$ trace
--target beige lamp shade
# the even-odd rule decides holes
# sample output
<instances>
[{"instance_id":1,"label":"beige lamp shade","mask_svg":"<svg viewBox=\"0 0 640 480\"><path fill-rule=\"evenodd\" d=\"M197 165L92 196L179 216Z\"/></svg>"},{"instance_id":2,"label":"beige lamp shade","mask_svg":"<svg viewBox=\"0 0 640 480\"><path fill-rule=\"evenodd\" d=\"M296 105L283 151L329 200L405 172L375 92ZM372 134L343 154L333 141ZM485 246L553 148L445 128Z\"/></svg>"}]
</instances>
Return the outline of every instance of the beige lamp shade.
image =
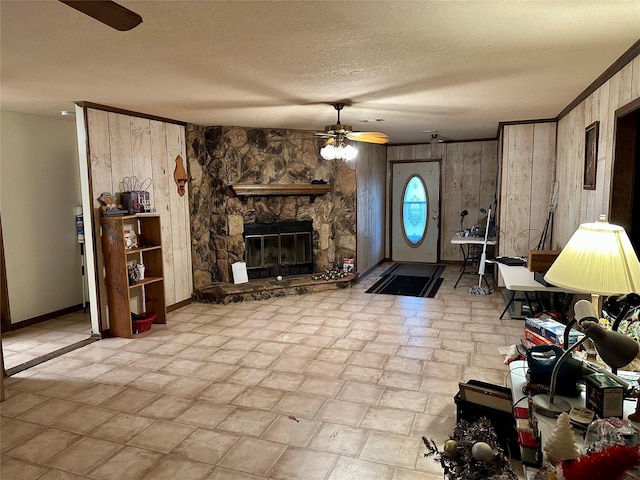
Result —
<instances>
[{"instance_id":1,"label":"beige lamp shade","mask_svg":"<svg viewBox=\"0 0 640 480\"><path fill-rule=\"evenodd\" d=\"M602 214L598 222L581 224L547 272L543 279L553 285L578 292L600 295L617 295L640 291L640 263L629 239L623 227L608 223Z\"/></svg>"}]
</instances>

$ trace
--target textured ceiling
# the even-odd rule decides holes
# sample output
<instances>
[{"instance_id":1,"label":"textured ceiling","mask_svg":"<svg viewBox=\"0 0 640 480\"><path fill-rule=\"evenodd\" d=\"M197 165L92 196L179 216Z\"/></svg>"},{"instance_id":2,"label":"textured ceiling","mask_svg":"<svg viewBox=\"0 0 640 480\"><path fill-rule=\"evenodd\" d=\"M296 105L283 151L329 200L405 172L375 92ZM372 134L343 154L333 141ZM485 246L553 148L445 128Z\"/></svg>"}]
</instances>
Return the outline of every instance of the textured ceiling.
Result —
<instances>
[{"instance_id":1,"label":"textured ceiling","mask_svg":"<svg viewBox=\"0 0 640 480\"><path fill-rule=\"evenodd\" d=\"M29 1L1 0L0 5L1 38L0 61L1 109L50 116L73 107L72 101L87 101L197 124L318 130L337 121L331 102L347 100L353 105L343 111L341 120L359 130L381 130L389 134L392 143L420 143L429 139L421 130L437 129L441 135L456 140L495 137L498 122L554 117L640 38L640 1L310 1L119 1L142 16L143 24L128 32L115 31L55 0Z\"/></svg>"}]
</instances>

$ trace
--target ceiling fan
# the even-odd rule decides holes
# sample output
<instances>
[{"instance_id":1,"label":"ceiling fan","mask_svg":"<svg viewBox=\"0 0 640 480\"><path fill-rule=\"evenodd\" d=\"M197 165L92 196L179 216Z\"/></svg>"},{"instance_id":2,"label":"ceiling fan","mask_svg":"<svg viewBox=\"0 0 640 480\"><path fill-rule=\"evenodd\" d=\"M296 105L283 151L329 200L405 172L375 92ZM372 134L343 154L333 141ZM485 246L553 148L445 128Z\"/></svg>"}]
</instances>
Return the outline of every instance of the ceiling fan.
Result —
<instances>
[{"instance_id":1,"label":"ceiling fan","mask_svg":"<svg viewBox=\"0 0 640 480\"><path fill-rule=\"evenodd\" d=\"M420 132L423 133L430 135L429 142L431 145L435 145L439 143L443 143L450 140L449 138L441 136L438 131L439 130L427 130Z\"/></svg>"},{"instance_id":2,"label":"ceiling fan","mask_svg":"<svg viewBox=\"0 0 640 480\"><path fill-rule=\"evenodd\" d=\"M345 138L354 141L378 144L386 144L389 140L388 135L382 132L373 132L353 131L352 126L343 124L340 123L340 112L345 107L345 103L332 103L331 105L337 110L337 124L325 126L324 132L317 132L316 135L330 139L326 142L329 144L336 142L341 143Z\"/></svg>"},{"instance_id":3,"label":"ceiling fan","mask_svg":"<svg viewBox=\"0 0 640 480\"><path fill-rule=\"evenodd\" d=\"M142 22L141 16L113 1L107 0L58 0L61 2L119 31L127 31L132 29Z\"/></svg>"}]
</instances>

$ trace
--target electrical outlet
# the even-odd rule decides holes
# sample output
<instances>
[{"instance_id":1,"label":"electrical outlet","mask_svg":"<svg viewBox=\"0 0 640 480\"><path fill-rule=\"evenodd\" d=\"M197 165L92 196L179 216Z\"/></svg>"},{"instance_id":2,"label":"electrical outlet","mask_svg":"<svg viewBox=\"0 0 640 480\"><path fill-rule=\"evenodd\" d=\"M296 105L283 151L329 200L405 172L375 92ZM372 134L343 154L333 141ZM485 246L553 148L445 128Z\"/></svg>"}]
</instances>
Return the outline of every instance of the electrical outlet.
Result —
<instances>
[{"instance_id":1,"label":"electrical outlet","mask_svg":"<svg viewBox=\"0 0 640 480\"><path fill-rule=\"evenodd\" d=\"M508 203L511 204L517 204L518 202L518 197L513 195L508 197Z\"/></svg>"}]
</instances>

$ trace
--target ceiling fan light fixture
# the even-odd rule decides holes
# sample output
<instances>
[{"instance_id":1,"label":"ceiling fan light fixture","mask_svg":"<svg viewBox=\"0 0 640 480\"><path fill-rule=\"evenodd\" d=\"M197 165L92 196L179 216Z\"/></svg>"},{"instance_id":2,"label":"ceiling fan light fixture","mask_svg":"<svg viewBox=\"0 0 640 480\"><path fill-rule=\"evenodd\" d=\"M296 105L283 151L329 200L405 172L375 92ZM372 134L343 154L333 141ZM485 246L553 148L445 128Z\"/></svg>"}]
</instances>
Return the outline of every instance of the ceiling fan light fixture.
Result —
<instances>
[{"instance_id":1,"label":"ceiling fan light fixture","mask_svg":"<svg viewBox=\"0 0 640 480\"><path fill-rule=\"evenodd\" d=\"M323 159L328 160L342 160L351 161L355 159L357 155L358 151L356 148L350 145L346 145L340 141L335 144L329 144L321 148L320 153Z\"/></svg>"}]
</instances>

